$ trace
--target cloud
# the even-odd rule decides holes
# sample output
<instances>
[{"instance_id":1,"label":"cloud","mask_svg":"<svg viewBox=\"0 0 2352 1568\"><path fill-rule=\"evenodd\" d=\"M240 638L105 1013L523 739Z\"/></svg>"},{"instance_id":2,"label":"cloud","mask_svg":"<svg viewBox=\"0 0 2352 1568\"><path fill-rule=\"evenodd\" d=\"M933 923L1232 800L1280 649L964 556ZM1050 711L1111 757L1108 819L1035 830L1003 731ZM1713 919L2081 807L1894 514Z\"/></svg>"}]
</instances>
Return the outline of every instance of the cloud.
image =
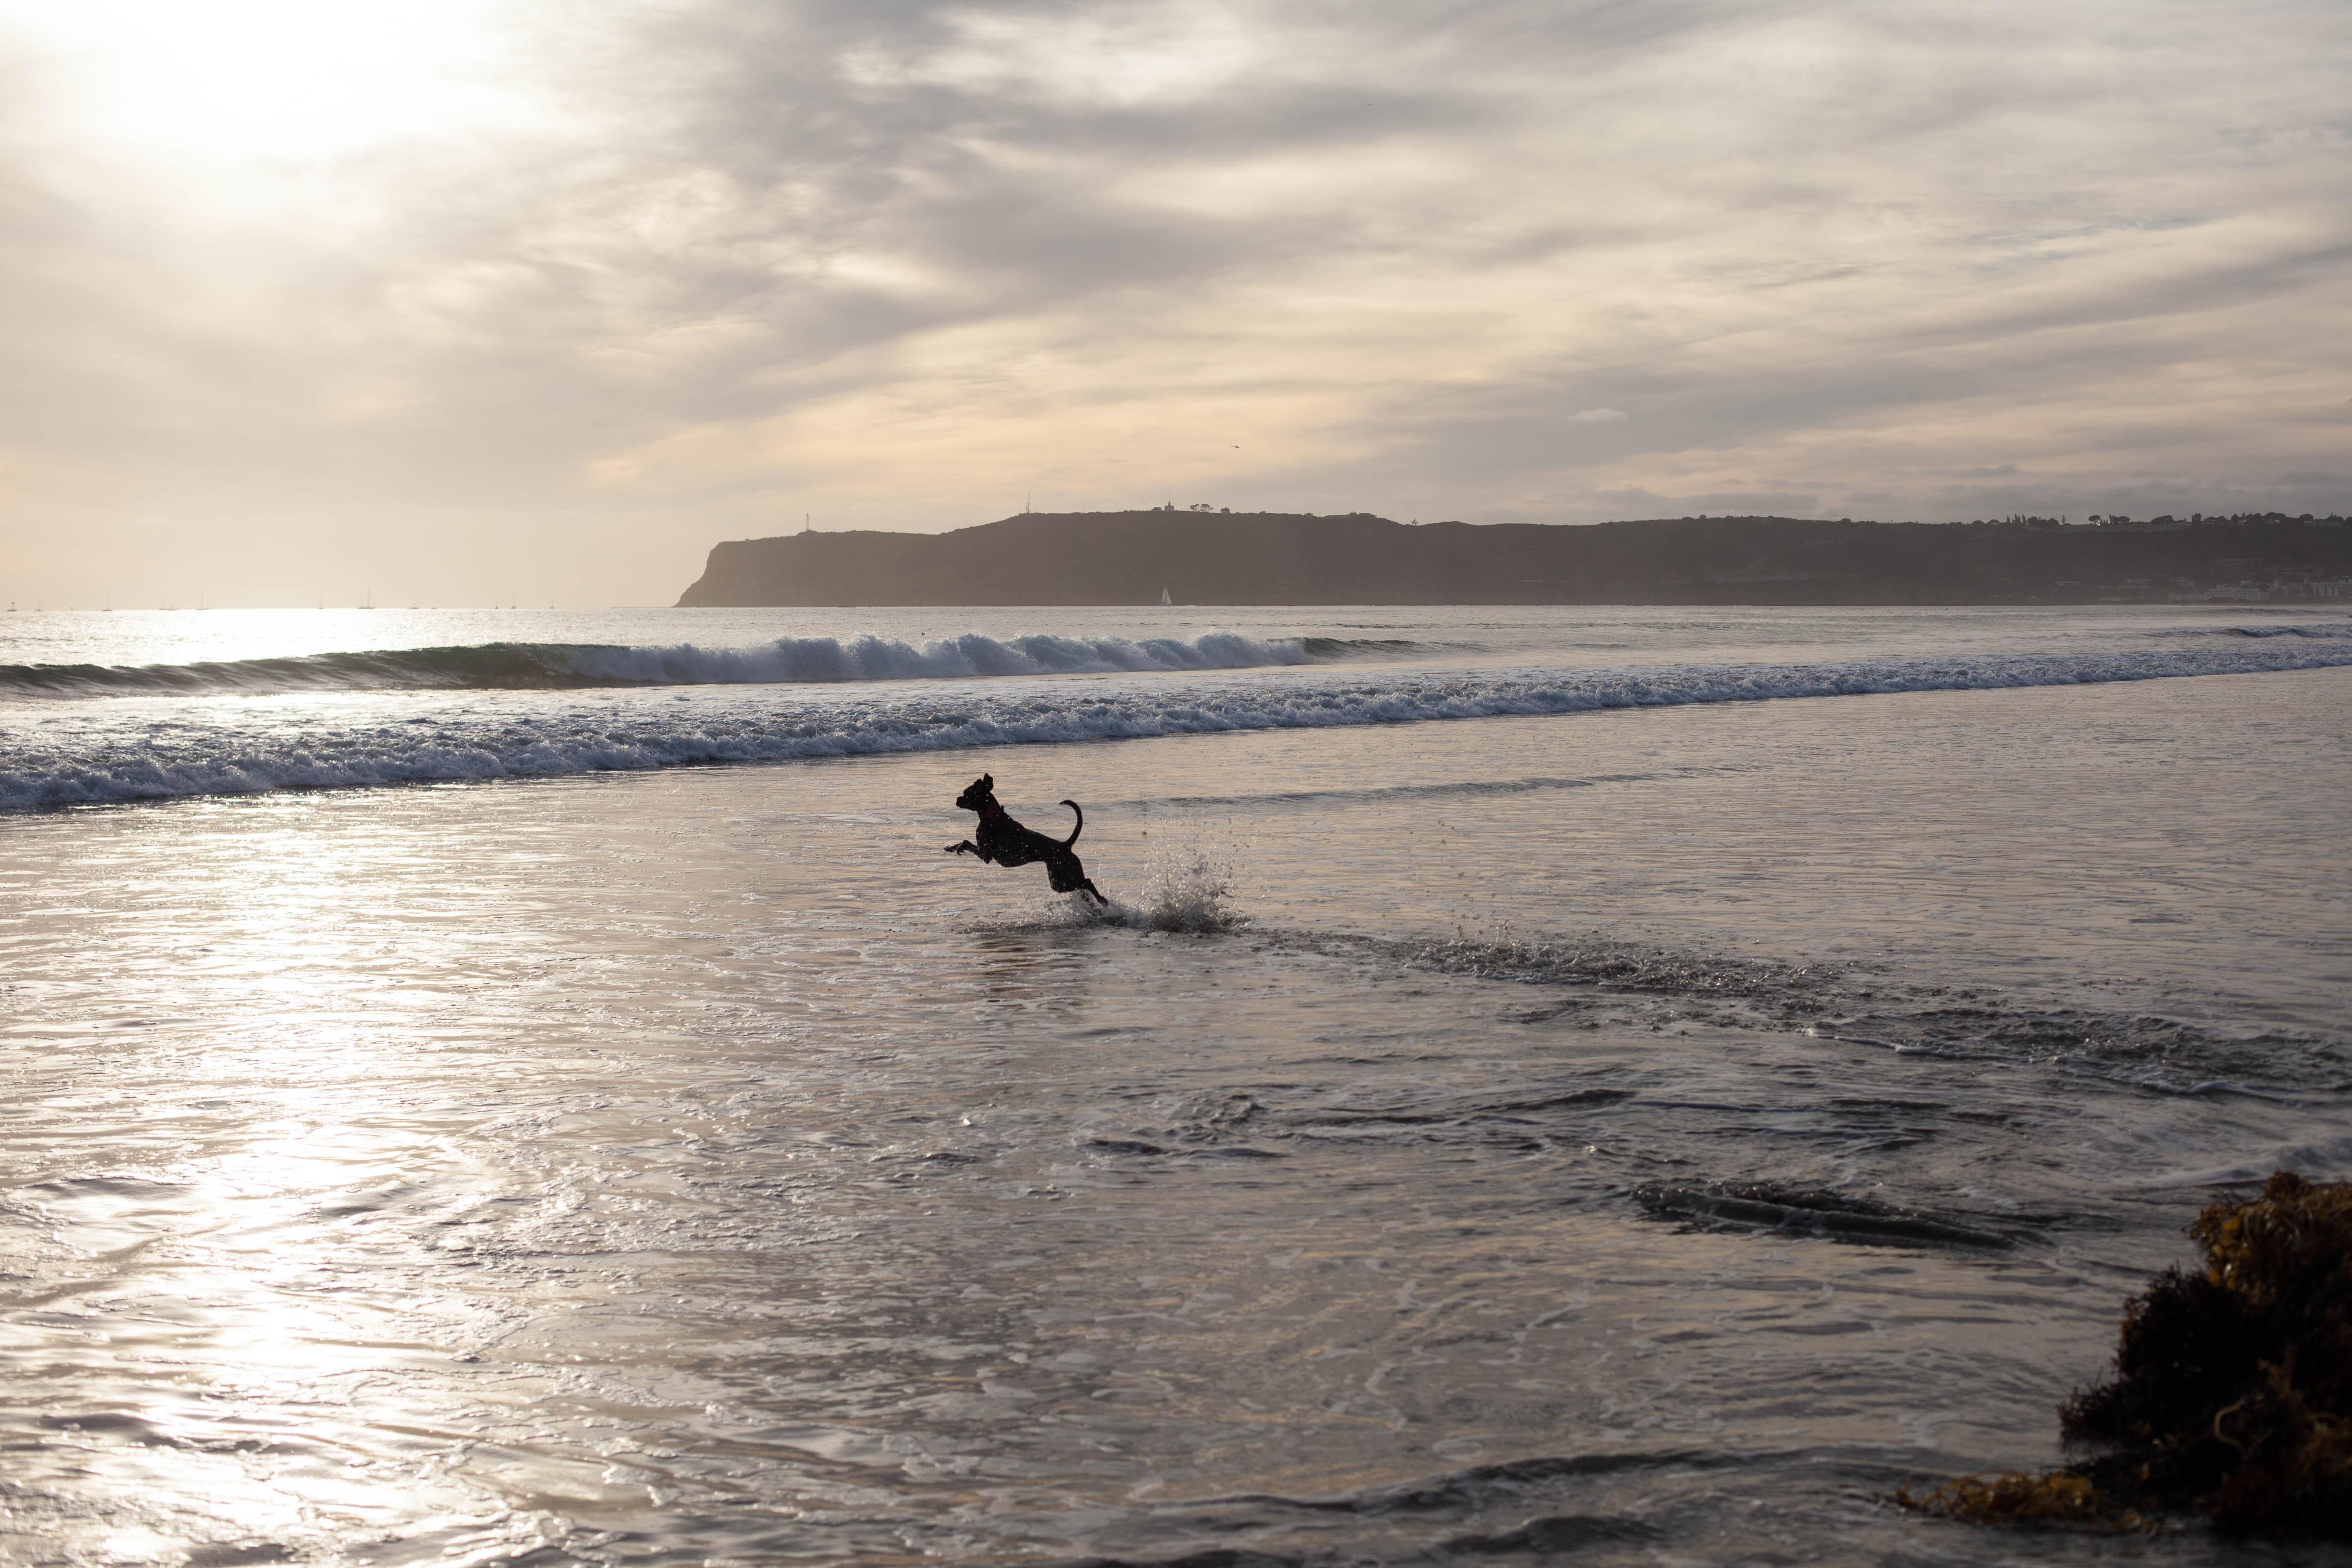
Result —
<instances>
[{"instance_id":1,"label":"cloud","mask_svg":"<svg viewBox=\"0 0 2352 1568\"><path fill-rule=\"evenodd\" d=\"M228 138L195 117L177 139L76 117L124 50L186 102L212 103L132 38L61 54L21 0L0 0L0 412L22 460L108 479L0 506L22 574L132 515L168 516L262 582L331 570L499 574L561 556L590 596L644 596L721 537L775 531L803 511L938 529L1035 505L1112 505L1213 492L1224 502L1496 521L1811 507L1937 515L1957 479L1980 507L2104 510L2155 488L2225 510L2333 460L2338 342L2352 323L2352 157L2336 100L2352 15L2325 0L2267 0L2251 12L2150 0L2126 31L2066 7L1945 2L1490 0L1440 14L1403 0L1128 0L1097 6L891 0L698 0L584 12L540 0L437 0L358 114L302 91L299 52L260 75ZM367 58L364 37L295 36L324 65ZM463 545L394 551L404 525ZM1581 407L1597 386L1640 412Z\"/></svg>"}]
</instances>

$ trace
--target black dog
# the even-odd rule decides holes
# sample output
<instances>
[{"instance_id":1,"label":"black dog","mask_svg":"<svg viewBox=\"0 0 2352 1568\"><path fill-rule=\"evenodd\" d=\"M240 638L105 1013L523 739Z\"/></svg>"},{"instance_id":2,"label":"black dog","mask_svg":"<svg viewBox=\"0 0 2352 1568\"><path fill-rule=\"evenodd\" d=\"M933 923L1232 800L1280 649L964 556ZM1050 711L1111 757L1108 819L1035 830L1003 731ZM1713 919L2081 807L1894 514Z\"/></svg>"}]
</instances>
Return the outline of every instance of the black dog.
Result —
<instances>
[{"instance_id":1,"label":"black dog","mask_svg":"<svg viewBox=\"0 0 2352 1568\"><path fill-rule=\"evenodd\" d=\"M1052 889L1057 893L1083 891L1102 906L1109 902L1087 877L1072 847L1084 827L1083 811L1074 800L1063 800L1077 816L1077 825L1066 840L1056 841L1013 819L994 799L992 775L982 774L957 798L955 805L980 814L976 843L970 839L946 847L945 853L972 853L986 862L1011 868L1041 860L1045 863Z\"/></svg>"}]
</instances>

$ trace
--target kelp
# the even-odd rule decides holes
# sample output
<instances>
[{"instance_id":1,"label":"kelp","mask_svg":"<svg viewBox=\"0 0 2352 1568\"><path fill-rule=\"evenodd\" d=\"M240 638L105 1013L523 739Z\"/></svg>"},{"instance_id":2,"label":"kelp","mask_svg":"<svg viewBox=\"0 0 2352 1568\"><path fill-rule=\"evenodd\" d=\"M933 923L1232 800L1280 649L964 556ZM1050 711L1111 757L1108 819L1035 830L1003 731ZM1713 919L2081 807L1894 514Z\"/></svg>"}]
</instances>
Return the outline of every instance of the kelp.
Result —
<instances>
[{"instance_id":1,"label":"kelp","mask_svg":"<svg viewBox=\"0 0 2352 1568\"><path fill-rule=\"evenodd\" d=\"M2188 1230L2205 1256L2201 1273L2169 1268L2126 1308L2112 1378L2070 1397L2059 1409L2065 1437L2105 1449L2092 1459L2044 1474L1962 1478L1919 1496L1898 1492L1902 1505L1962 1520L2137 1528L2154 1515L2203 1514L2226 1532L2352 1540L2352 1184L2318 1184L2279 1171L2253 1200L2206 1207Z\"/></svg>"},{"instance_id":2,"label":"kelp","mask_svg":"<svg viewBox=\"0 0 2352 1568\"><path fill-rule=\"evenodd\" d=\"M1895 1500L1906 1507L1978 1522L2076 1525L2112 1529L2142 1529L2146 1522L2137 1513L2119 1509L2080 1475L2063 1470L2039 1474L2007 1471L1990 1476L1962 1477L1923 1495L1912 1495L1907 1483L1897 1490Z\"/></svg>"}]
</instances>

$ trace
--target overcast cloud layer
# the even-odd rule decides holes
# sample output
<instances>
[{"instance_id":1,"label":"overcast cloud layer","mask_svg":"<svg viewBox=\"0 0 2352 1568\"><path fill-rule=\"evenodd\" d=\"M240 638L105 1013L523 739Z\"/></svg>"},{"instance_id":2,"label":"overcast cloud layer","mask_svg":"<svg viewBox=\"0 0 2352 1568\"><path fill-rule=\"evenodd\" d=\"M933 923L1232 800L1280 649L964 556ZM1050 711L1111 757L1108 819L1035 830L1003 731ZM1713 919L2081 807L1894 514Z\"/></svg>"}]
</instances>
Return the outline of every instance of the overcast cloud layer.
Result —
<instances>
[{"instance_id":1,"label":"overcast cloud layer","mask_svg":"<svg viewBox=\"0 0 2352 1568\"><path fill-rule=\"evenodd\" d=\"M2352 10L2335 0L2239 4L1712 0L936 5L909 0L698 0L587 5L427 0L382 9L286 0L0 0L0 595L25 602L667 602L714 542L798 528L949 529L1014 511L1178 504L1554 522L1748 510L1892 519L2352 507Z\"/></svg>"}]
</instances>

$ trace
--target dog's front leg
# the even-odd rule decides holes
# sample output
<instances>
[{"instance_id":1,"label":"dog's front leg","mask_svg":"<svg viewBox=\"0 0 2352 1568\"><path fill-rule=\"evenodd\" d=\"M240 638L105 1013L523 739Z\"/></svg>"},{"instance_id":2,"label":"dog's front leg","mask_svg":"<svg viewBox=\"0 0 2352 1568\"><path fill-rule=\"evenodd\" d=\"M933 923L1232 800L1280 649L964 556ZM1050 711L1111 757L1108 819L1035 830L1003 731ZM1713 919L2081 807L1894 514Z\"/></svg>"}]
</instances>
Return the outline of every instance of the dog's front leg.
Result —
<instances>
[{"instance_id":1,"label":"dog's front leg","mask_svg":"<svg viewBox=\"0 0 2352 1568\"><path fill-rule=\"evenodd\" d=\"M943 853L962 854L969 853L981 856L985 860L985 853L970 840L964 840L944 847Z\"/></svg>"}]
</instances>

